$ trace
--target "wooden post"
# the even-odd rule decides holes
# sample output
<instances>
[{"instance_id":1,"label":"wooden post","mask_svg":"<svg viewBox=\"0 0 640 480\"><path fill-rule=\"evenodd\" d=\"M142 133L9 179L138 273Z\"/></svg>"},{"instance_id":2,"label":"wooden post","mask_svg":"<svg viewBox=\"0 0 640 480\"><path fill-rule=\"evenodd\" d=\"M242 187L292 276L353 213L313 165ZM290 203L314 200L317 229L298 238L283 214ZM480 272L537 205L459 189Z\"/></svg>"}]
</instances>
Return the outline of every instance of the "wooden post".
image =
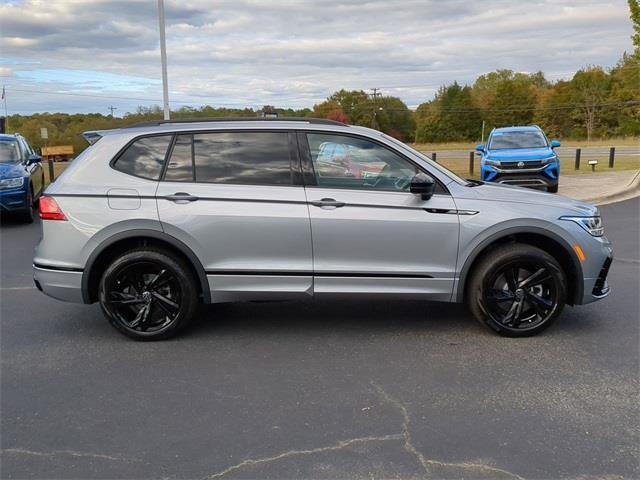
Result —
<instances>
[{"instance_id":1,"label":"wooden post","mask_svg":"<svg viewBox=\"0 0 640 480\"><path fill-rule=\"evenodd\" d=\"M433 152L431 158L433 161L437 163L437 156L436 152Z\"/></svg>"},{"instance_id":2,"label":"wooden post","mask_svg":"<svg viewBox=\"0 0 640 480\"><path fill-rule=\"evenodd\" d=\"M474 163L475 153L474 151L470 151L469 154L469 171L470 175L473 175L474 173Z\"/></svg>"},{"instance_id":3,"label":"wooden post","mask_svg":"<svg viewBox=\"0 0 640 480\"><path fill-rule=\"evenodd\" d=\"M610 149L609 156L609 168L613 168L614 167L615 151L615 147L611 147Z\"/></svg>"},{"instance_id":4,"label":"wooden post","mask_svg":"<svg viewBox=\"0 0 640 480\"><path fill-rule=\"evenodd\" d=\"M50 158L49 158L47 164L48 162L49 175L50 183L53 183L55 180L54 171L54 167L53 160Z\"/></svg>"},{"instance_id":5,"label":"wooden post","mask_svg":"<svg viewBox=\"0 0 640 480\"><path fill-rule=\"evenodd\" d=\"M575 158L575 170L579 170L580 169L580 165L581 149L579 148L576 149Z\"/></svg>"}]
</instances>

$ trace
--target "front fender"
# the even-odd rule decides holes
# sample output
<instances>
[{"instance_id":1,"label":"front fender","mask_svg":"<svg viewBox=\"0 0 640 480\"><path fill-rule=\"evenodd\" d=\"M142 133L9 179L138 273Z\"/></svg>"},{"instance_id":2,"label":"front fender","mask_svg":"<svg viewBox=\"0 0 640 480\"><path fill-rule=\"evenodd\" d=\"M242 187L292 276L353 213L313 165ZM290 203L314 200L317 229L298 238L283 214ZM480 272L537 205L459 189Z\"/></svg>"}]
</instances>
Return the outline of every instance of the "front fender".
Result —
<instances>
[{"instance_id":1,"label":"front fender","mask_svg":"<svg viewBox=\"0 0 640 480\"><path fill-rule=\"evenodd\" d=\"M516 219L495 224L473 237L473 240L461 247L458 257L457 272L458 279L454 289L455 301L462 302L464 298L464 289L468 274L474 262L489 245L501 239L520 234L534 234L546 237L554 241L561 246L571 259L573 270L576 280L576 288L574 299L582 297L583 271L579 258L572 247L576 242L567 232L551 222L538 219Z\"/></svg>"}]
</instances>

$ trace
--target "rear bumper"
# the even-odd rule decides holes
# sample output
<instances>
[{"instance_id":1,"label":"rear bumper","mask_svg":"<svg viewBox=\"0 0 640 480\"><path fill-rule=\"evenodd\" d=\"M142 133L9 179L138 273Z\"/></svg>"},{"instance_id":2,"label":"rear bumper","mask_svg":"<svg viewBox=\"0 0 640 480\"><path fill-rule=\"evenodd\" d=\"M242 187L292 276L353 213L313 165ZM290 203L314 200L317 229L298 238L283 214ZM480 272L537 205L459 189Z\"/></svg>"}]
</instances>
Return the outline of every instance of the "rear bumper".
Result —
<instances>
[{"instance_id":1,"label":"rear bumper","mask_svg":"<svg viewBox=\"0 0 640 480\"><path fill-rule=\"evenodd\" d=\"M33 265L33 276L36 287L45 294L56 299L68 302L80 303L84 303L82 293L82 271L65 270Z\"/></svg>"}]
</instances>

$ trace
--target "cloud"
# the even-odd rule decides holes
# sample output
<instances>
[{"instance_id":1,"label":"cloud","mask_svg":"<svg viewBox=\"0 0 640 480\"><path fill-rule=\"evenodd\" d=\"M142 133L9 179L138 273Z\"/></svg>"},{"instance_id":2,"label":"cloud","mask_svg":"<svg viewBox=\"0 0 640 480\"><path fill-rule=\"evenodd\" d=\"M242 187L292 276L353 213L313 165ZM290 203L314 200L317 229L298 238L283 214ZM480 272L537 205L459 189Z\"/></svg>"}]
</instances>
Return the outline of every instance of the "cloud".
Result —
<instances>
[{"instance_id":1,"label":"cloud","mask_svg":"<svg viewBox=\"0 0 640 480\"><path fill-rule=\"evenodd\" d=\"M564 78L586 64L613 65L625 50L631 51L631 25L625 0L584 0L578 3L568 0L537 0L530 2L487 0L483 2L424 0L341 0L307 1L285 0L166 0L167 36L171 98L173 105L206 103L248 106L275 104L286 106L312 106L340 87L363 89L382 86L384 94L398 95L411 106L431 98L440 85L454 81L470 84L477 75L500 68L546 72L551 79ZM113 98L113 103L121 102L119 112L127 111L128 105L160 103L159 50L156 2L145 0L26 0L22 2L0 4L1 64L11 64L14 72L7 90L14 89L12 105L17 111L102 108L107 96L135 98L130 102ZM103 95L95 98L46 93L18 95L17 89Z\"/></svg>"}]
</instances>

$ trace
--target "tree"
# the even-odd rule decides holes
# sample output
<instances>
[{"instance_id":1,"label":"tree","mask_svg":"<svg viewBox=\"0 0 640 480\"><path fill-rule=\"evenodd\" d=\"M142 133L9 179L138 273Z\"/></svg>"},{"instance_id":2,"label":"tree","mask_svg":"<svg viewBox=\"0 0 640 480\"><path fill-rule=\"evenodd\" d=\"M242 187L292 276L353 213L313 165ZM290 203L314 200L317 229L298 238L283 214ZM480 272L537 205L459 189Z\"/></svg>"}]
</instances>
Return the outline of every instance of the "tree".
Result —
<instances>
[{"instance_id":1,"label":"tree","mask_svg":"<svg viewBox=\"0 0 640 480\"><path fill-rule=\"evenodd\" d=\"M351 91L339 90L331 95L324 101L319 104L314 105L312 116L323 118L335 119L344 115L348 123L375 128L402 140L412 140L414 136L415 126L413 114L402 100L397 97L388 96L375 99L370 98L364 91L358 90Z\"/></svg>"},{"instance_id":2,"label":"tree","mask_svg":"<svg viewBox=\"0 0 640 480\"><path fill-rule=\"evenodd\" d=\"M631 37L635 48L635 55L636 59L640 59L640 4L639 0L628 0L630 11L630 15L634 31L634 33Z\"/></svg>"},{"instance_id":3,"label":"tree","mask_svg":"<svg viewBox=\"0 0 640 480\"><path fill-rule=\"evenodd\" d=\"M321 118L327 118L333 112L339 110L343 112L348 118L351 123L360 125L364 124L367 113L369 97L363 90L357 90L349 91L342 89L331 95L324 101L314 106L312 115Z\"/></svg>"},{"instance_id":4,"label":"tree","mask_svg":"<svg viewBox=\"0 0 640 480\"><path fill-rule=\"evenodd\" d=\"M640 135L640 105L637 103L640 98L640 57L633 55L624 54L623 57L610 72L611 86L609 98L613 106L605 110L604 112L612 133L620 135Z\"/></svg>"},{"instance_id":5,"label":"tree","mask_svg":"<svg viewBox=\"0 0 640 480\"><path fill-rule=\"evenodd\" d=\"M417 122L416 137L416 142L434 142L476 140L480 138L482 121L479 107L474 105L471 93L471 88L467 86L462 87L455 81L452 85L440 88L433 101L421 104L416 111Z\"/></svg>"},{"instance_id":6,"label":"tree","mask_svg":"<svg viewBox=\"0 0 640 480\"><path fill-rule=\"evenodd\" d=\"M349 123L349 119L347 115L341 110L343 109L336 109L331 112L327 115L327 119L337 121L343 123Z\"/></svg>"},{"instance_id":7,"label":"tree","mask_svg":"<svg viewBox=\"0 0 640 480\"><path fill-rule=\"evenodd\" d=\"M607 99L610 88L610 79L606 72L600 67L591 66L576 72L570 83L572 91L572 99L574 100L578 113L577 118L584 126L586 130L587 140L591 140L594 129L597 125L599 119L598 115L598 111L602 103Z\"/></svg>"},{"instance_id":8,"label":"tree","mask_svg":"<svg viewBox=\"0 0 640 480\"><path fill-rule=\"evenodd\" d=\"M370 111L374 112L376 122L378 126L378 129L402 141L413 141L415 133L415 123L414 114L400 98L392 96L383 96L375 100L369 99Z\"/></svg>"},{"instance_id":9,"label":"tree","mask_svg":"<svg viewBox=\"0 0 640 480\"><path fill-rule=\"evenodd\" d=\"M570 82L560 80L554 86L540 95L534 115L534 122L542 127L548 136L558 138L576 136L575 123L572 113L573 108L572 90Z\"/></svg>"}]
</instances>

